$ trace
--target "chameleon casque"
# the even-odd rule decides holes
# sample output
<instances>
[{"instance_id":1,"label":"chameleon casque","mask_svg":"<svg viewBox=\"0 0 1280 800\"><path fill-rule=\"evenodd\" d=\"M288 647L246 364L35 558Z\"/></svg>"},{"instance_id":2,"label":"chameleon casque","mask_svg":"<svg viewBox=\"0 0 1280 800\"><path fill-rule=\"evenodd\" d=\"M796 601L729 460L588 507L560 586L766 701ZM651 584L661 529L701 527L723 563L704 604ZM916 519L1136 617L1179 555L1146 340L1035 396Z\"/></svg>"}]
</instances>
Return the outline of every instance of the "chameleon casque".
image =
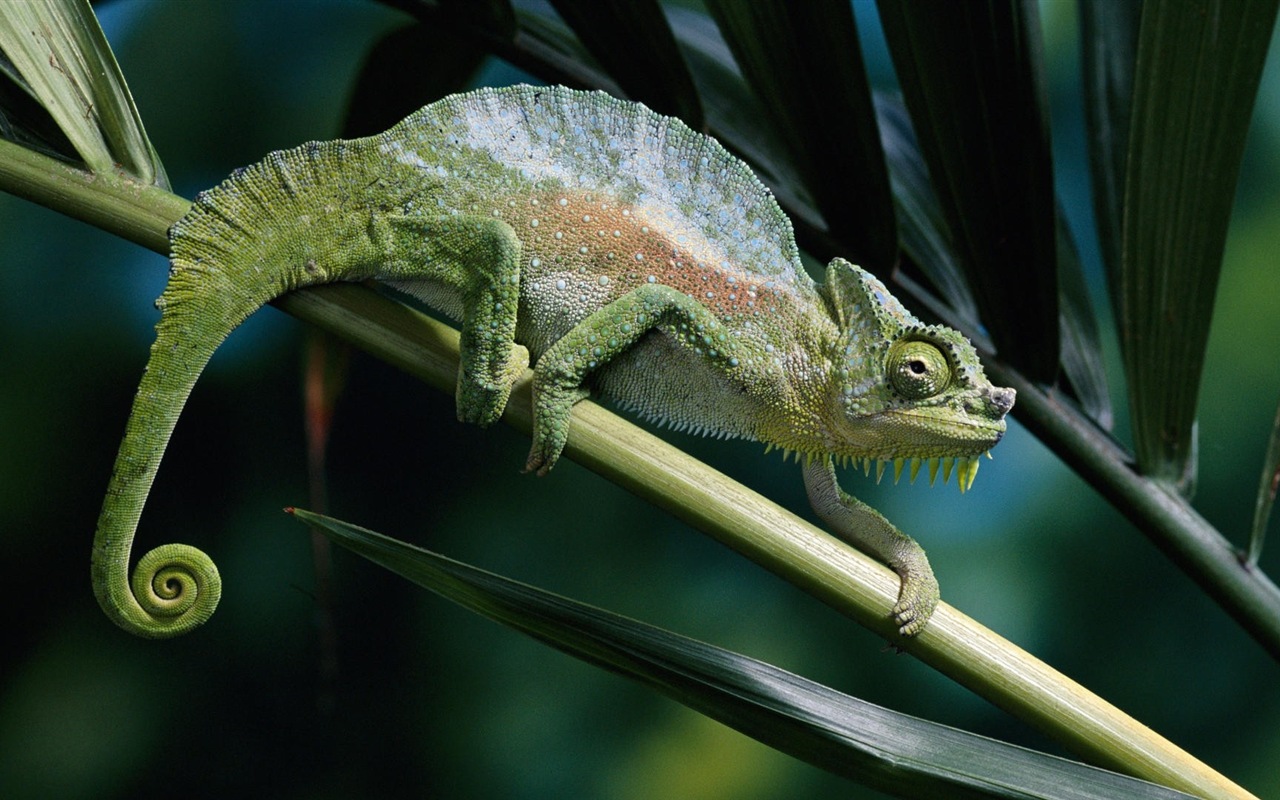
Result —
<instances>
[{"instance_id":1,"label":"chameleon casque","mask_svg":"<svg viewBox=\"0 0 1280 800\"><path fill-rule=\"evenodd\" d=\"M834 467L848 460L913 477L925 462L969 488L982 455L1001 439L1015 391L990 385L970 342L953 329L918 322L871 274L837 257L819 287L803 271L790 223L767 188L717 142L639 104L569 89L520 86L455 95L425 107L382 134L358 140L311 143L271 154L197 197L191 210L171 229L171 278L157 305L162 313L98 523L92 558L94 592L109 618L133 633L158 639L186 632L208 620L220 598L221 580L209 556L188 545L166 544L145 554L130 576L130 551L143 505L178 416L205 363L227 335L250 314L285 291L320 283L378 278L461 323L461 357L456 396L459 419L485 425L498 420L525 366L534 365L534 435L525 471L548 472L566 444L572 406L592 391L645 418L701 434L757 440L798 458L812 505L835 533L892 567L902 578L892 616L904 636L920 632L938 602L938 585L921 547L869 507L839 489Z\"/></svg>"}]
</instances>

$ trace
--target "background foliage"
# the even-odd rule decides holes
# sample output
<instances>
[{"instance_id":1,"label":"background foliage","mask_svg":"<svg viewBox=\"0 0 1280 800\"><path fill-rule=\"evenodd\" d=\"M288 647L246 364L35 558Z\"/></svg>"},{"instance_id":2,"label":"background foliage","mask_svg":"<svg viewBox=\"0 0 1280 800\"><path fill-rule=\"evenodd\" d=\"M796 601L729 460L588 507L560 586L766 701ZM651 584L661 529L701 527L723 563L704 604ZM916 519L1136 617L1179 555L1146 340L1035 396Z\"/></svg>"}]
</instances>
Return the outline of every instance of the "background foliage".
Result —
<instances>
[{"instance_id":1,"label":"background foliage","mask_svg":"<svg viewBox=\"0 0 1280 800\"><path fill-rule=\"evenodd\" d=\"M307 499L298 376L300 327L270 310L255 318L219 353L180 425L148 510L142 535L175 536L215 551L230 587L220 615L200 634L164 644L131 640L104 623L87 588L87 544L155 316L150 304L164 286L164 259L31 204L0 195L0 523L8 548L0 594L11 642L0 668L0 783L18 796L114 797L179 786L214 797L251 785L284 797L334 795L784 797L852 792L848 784L787 758L665 700L474 618L352 557L337 555L336 662L314 626L310 545L277 509ZM775 578L570 463L543 481L518 475L527 442L507 429L480 431L453 423L452 400L357 355L329 450L333 512L476 564L756 656L883 705L1032 746L1053 749L1029 730ZM1104 502L1016 425L972 492L856 483L849 487L923 541L952 603L1061 669L1263 796L1280 794L1280 701L1271 660ZM408 18L371 2L119 2L99 6L99 14L176 191L188 197L271 149L337 135L367 48ZM1280 373L1267 343L1280 340L1274 259L1280 243L1280 71L1274 46L1247 151L1203 382L1199 510L1243 544ZM1056 0L1042 5L1057 175L1068 217L1080 236L1096 304L1106 305L1092 237L1072 4ZM798 473L753 445L680 438L681 446L793 509L806 509ZM878 85L892 80L870 4L857 3L866 55ZM519 77L509 65L488 60L474 82L499 83ZM1274 546L1261 567L1280 572Z\"/></svg>"}]
</instances>

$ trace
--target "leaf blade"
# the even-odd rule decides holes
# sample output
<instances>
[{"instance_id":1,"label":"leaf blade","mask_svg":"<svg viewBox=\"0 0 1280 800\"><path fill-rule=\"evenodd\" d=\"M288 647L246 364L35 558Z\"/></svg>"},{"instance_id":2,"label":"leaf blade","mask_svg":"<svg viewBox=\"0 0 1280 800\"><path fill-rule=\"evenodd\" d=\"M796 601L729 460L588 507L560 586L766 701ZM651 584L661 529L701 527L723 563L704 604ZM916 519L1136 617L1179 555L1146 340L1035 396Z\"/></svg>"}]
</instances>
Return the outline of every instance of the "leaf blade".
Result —
<instances>
[{"instance_id":1,"label":"leaf blade","mask_svg":"<svg viewBox=\"0 0 1280 800\"><path fill-rule=\"evenodd\" d=\"M605 69L631 98L645 103L661 113L679 117L696 130L704 129L705 124L702 106L688 67L677 45L675 37L660 4L653 0L551 0L552 5L577 36L585 48Z\"/></svg>"},{"instance_id":2,"label":"leaf blade","mask_svg":"<svg viewBox=\"0 0 1280 800\"><path fill-rule=\"evenodd\" d=\"M1037 753L878 707L760 661L522 584L338 520L291 508L290 513L345 547L423 587L578 658L643 683L776 748L852 780L908 797L962 797L1181 798L1189 795L1041 753Z\"/></svg>"},{"instance_id":3,"label":"leaf blade","mask_svg":"<svg viewBox=\"0 0 1280 800\"><path fill-rule=\"evenodd\" d=\"M1254 515L1245 562L1248 567L1253 568L1257 566L1262 552L1271 511L1280 488L1280 404L1278 404L1260 477Z\"/></svg>"},{"instance_id":4,"label":"leaf blade","mask_svg":"<svg viewBox=\"0 0 1280 800\"><path fill-rule=\"evenodd\" d=\"M21 76L30 92L40 100L91 172L102 173L115 169L117 164L130 176L162 188L169 188L164 170L144 130L141 119L120 69L87 0L36 0L32 2L0 4L0 47Z\"/></svg>"},{"instance_id":5,"label":"leaf blade","mask_svg":"<svg viewBox=\"0 0 1280 800\"><path fill-rule=\"evenodd\" d=\"M714 0L706 4L772 128L776 131L832 234L854 249L844 255L882 273L897 260L898 240L885 161L851 5L840 0L818 0L799 4L770 0L763 2L739 3Z\"/></svg>"},{"instance_id":6,"label":"leaf blade","mask_svg":"<svg viewBox=\"0 0 1280 800\"><path fill-rule=\"evenodd\" d=\"M1134 77L1133 104L1126 162L1119 267L1112 287L1130 395L1137 461L1141 471L1189 494L1195 482L1194 425L1207 338L1244 143L1278 7L1278 0L1182 2L1178 0L1151 0L1143 4Z\"/></svg>"},{"instance_id":7,"label":"leaf blade","mask_svg":"<svg viewBox=\"0 0 1280 800\"><path fill-rule=\"evenodd\" d=\"M890 51L921 148L984 322L1000 357L1034 380L1051 384L1058 373L1059 345L1053 182L1041 73L1038 14L1031 0L992 0L963 3L880 0L877 5Z\"/></svg>"}]
</instances>

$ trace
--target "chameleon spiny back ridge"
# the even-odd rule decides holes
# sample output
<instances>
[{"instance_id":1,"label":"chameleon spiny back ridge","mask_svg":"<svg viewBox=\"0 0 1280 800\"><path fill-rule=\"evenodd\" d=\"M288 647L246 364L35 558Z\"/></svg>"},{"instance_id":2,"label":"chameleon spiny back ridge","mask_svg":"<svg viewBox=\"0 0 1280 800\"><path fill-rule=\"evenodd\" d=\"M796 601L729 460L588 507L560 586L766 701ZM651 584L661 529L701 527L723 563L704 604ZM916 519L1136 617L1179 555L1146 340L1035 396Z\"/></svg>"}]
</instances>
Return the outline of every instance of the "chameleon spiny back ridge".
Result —
<instances>
[{"instance_id":1,"label":"chameleon spiny back ridge","mask_svg":"<svg viewBox=\"0 0 1280 800\"><path fill-rule=\"evenodd\" d=\"M500 417L515 379L534 361L534 436L526 470L546 473L566 446L571 407L592 389L653 420L701 433L749 438L811 456L804 476L816 509L844 536L885 561L903 576L903 594L893 614L906 634L919 632L937 600L936 584L917 544L834 486L831 458L897 462L956 458L962 489L973 479L977 457L999 440L1013 392L989 386L968 340L950 329L919 324L872 276L838 258L828 268L826 284L817 287L801 268L789 221L748 168L714 141L644 107L596 93L522 86L459 94L423 108L383 134L358 140L308 144L270 155L199 196L188 214L171 229L171 281L157 303L162 315L101 513L93 553L94 590L107 615L127 630L150 638L178 635L207 621L219 599L221 578L207 554L186 545L164 545L144 555L130 577L130 552L141 511L180 411L206 362L232 329L266 302L292 289L319 283L374 278L388 282L460 322L461 333L457 402L459 419L487 425Z\"/></svg>"}]
</instances>

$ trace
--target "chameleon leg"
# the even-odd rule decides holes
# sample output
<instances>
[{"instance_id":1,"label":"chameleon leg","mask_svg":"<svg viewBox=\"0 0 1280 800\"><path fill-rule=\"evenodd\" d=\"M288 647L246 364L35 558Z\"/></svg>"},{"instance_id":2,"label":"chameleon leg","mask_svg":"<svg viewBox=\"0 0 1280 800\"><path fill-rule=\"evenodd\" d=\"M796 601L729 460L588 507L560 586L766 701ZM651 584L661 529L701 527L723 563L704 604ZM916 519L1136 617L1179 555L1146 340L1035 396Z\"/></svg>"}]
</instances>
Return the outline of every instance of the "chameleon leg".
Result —
<instances>
[{"instance_id":1,"label":"chameleon leg","mask_svg":"<svg viewBox=\"0 0 1280 800\"><path fill-rule=\"evenodd\" d=\"M825 456L807 461L803 472L806 489L813 508L837 535L890 566L901 577L901 588L897 602L893 608L893 618L903 636L914 636L924 629L939 600L939 587L923 550L917 542L900 531L874 509L841 490L837 482L832 457Z\"/></svg>"},{"instance_id":2,"label":"chameleon leg","mask_svg":"<svg viewBox=\"0 0 1280 800\"><path fill-rule=\"evenodd\" d=\"M507 404L512 386L529 364L529 351L514 341L519 297L521 243L510 226L501 220L471 216L428 221L399 215L387 218L394 257L390 265L379 270L378 276L438 307L438 291L450 292L461 309L460 361L456 394L458 420L486 426L498 420Z\"/></svg>"},{"instance_id":3,"label":"chameleon leg","mask_svg":"<svg viewBox=\"0 0 1280 800\"><path fill-rule=\"evenodd\" d=\"M711 312L684 293L666 286L653 284L637 288L589 315L554 344L540 357L536 366L533 390L533 440L525 471L545 475L554 465L567 442L572 406L589 394L583 383L587 376L636 343L648 332L660 326L669 328L676 335L721 342L720 348L710 347L704 351L705 357L719 359L727 363L726 372L736 364L731 338L718 339L722 325Z\"/></svg>"}]
</instances>

